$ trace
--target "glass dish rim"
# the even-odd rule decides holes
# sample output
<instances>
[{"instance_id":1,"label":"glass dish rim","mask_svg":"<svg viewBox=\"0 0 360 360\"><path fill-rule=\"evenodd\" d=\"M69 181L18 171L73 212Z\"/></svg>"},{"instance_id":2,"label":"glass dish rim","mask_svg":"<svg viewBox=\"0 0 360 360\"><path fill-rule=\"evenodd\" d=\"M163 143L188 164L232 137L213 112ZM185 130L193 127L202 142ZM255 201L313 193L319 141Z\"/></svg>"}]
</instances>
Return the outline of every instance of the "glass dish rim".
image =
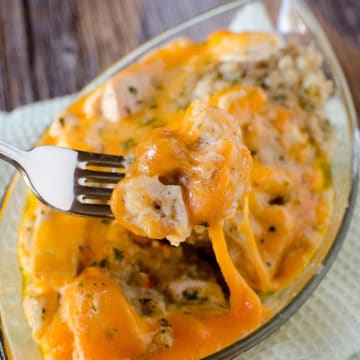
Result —
<instances>
[{"instance_id":1,"label":"glass dish rim","mask_svg":"<svg viewBox=\"0 0 360 360\"><path fill-rule=\"evenodd\" d=\"M324 258L319 265L319 269L312 276L306 284L290 302L267 322L247 336L237 341L225 348L207 357L203 360L215 360L232 358L248 350L266 338L279 328L301 307L314 291L328 272L340 250L351 221L358 189L359 167L359 152L360 136L356 113L349 86L330 43L321 26L304 0L295 0L296 9L297 13L307 18L306 24L314 34L316 29L316 38L325 50L326 60L330 63L332 74L336 77L342 97L345 101L348 123L352 132L351 165L351 187L348 198L348 205L344 212L343 218L332 244ZM142 44L121 58L103 72L97 76L78 93L72 101L74 101L95 87L105 79L140 56L145 54L153 47L169 39L177 33L210 18L236 8L240 8L251 3L261 2L265 0L233 0L226 4L218 6L191 18L163 32ZM9 182L0 200L0 221L1 221L14 185L19 178L17 172ZM6 336L2 331L2 322L0 313L0 358L8 359L7 351Z\"/></svg>"}]
</instances>

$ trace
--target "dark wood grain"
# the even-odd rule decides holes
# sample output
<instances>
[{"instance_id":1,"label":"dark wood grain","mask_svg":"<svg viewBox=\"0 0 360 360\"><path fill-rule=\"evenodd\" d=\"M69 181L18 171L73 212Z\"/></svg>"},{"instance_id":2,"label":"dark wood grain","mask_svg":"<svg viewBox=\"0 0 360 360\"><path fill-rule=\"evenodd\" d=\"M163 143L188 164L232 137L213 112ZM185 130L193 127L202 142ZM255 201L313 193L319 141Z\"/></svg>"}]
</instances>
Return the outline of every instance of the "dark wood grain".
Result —
<instances>
[{"instance_id":1,"label":"dark wood grain","mask_svg":"<svg viewBox=\"0 0 360 360\"><path fill-rule=\"evenodd\" d=\"M32 86L29 74L31 71L31 63L28 51L27 23L23 5L21 0L16 0L6 1L0 0L0 93L0 108L5 109L10 109L37 99L36 94L36 90Z\"/></svg>"},{"instance_id":2,"label":"dark wood grain","mask_svg":"<svg viewBox=\"0 0 360 360\"><path fill-rule=\"evenodd\" d=\"M22 104L75 92L79 90L88 82L117 59L141 43L162 31L210 8L227 2L227 0L6 0L0 0L0 110L10 110ZM358 112L360 112L360 0L306 0L323 26L335 49L350 84Z\"/></svg>"},{"instance_id":3,"label":"dark wood grain","mask_svg":"<svg viewBox=\"0 0 360 360\"><path fill-rule=\"evenodd\" d=\"M360 123L360 0L344 0L340 1L336 0L318 1L311 1L313 11L329 38L339 60L349 84L353 97L358 116Z\"/></svg>"}]
</instances>

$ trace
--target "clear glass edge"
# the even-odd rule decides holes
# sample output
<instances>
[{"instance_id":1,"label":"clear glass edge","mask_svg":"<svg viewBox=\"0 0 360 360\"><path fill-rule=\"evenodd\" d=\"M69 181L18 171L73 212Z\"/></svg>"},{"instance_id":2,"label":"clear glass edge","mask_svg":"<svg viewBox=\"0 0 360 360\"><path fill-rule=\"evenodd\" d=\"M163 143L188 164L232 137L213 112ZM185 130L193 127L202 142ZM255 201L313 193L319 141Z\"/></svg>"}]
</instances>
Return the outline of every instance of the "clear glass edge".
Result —
<instances>
[{"instance_id":1,"label":"clear glass edge","mask_svg":"<svg viewBox=\"0 0 360 360\"><path fill-rule=\"evenodd\" d=\"M347 119L349 120L350 130L353 134L352 141L352 158L351 189L348 199L348 206L345 211L342 222L334 240L327 254L319 265L320 270L314 273L307 283L297 295L278 313L272 317L272 319L247 336L220 351L205 358L202 360L214 360L231 359L248 350L269 336L278 329L297 311L298 311L318 286L329 270L334 262L341 248L351 221L357 196L359 175L359 128L355 109L351 93L344 74L328 39L312 12L306 4L304 0L295 1L298 13L304 22L309 28L319 44L331 69L332 74L339 85L339 89L346 105Z\"/></svg>"},{"instance_id":2,"label":"clear glass edge","mask_svg":"<svg viewBox=\"0 0 360 360\"><path fill-rule=\"evenodd\" d=\"M0 360L10 360L13 358L10 353L10 348L7 340L5 328L4 326L1 311L0 314ZM0 199L0 223L2 220L2 218L5 212L6 206L16 182L18 181L20 176L19 173L15 173L11 178L5 189L3 195Z\"/></svg>"},{"instance_id":3,"label":"clear glass edge","mask_svg":"<svg viewBox=\"0 0 360 360\"><path fill-rule=\"evenodd\" d=\"M297 11L312 32L327 60L339 87L342 97L345 101L347 116L350 128L353 134L352 141L352 158L351 189L348 199L348 206L345 211L343 219L332 245L321 263L320 270L316 272L298 294L278 313L269 321L247 336L220 351L203 359L212 360L231 359L248 350L266 338L286 322L307 300L323 279L336 258L343 243L350 224L358 190L359 166L359 143L360 135L355 108L349 87L340 65L329 41L322 28L304 0L295 0ZM193 25L222 13L256 1L258 0L236 0L212 9L190 19L164 32L141 45L123 57L117 62L94 79L78 93L77 98L82 96L124 66L145 53L151 48L170 38L177 33L187 29ZM0 201L0 221L1 221L8 197L14 184L20 177L16 173L8 184ZM0 330L2 335L0 339L0 358L6 360L11 359L6 343L6 333L2 331L3 327L0 313Z\"/></svg>"}]
</instances>

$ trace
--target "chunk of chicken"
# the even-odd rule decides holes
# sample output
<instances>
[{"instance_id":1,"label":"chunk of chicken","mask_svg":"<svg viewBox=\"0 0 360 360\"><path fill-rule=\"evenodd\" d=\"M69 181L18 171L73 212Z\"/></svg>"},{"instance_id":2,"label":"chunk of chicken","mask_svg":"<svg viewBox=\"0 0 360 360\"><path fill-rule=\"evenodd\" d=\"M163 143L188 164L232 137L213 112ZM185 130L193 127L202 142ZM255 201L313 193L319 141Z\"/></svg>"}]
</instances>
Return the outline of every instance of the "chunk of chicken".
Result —
<instances>
[{"instance_id":1,"label":"chunk of chicken","mask_svg":"<svg viewBox=\"0 0 360 360\"><path fill-rule=\"evenodd\" d=\"M155 88L154 83L156 79L160 76L163 69L163 62L160 60L156 60L143 64L130 72L121 72L106 84L101 104L102 115L107 119L114 122L122 118L126 117L139 111L145 101L150 100L153 96Z\"/></svg>"},{"instance_id":2,"label":"chunk of chicken","mask_svg":"<svg viewBox=\"0 0 360 360\"><path fill-rule=\"evenodd\" d=\"M243 144L241 131L234 118L222 109L212 106L195 99L187 110L181 131L184 136L190 136L189 142L191 147L197 144L192 152L193 163L189 166L188 173L189 182L188 187L188 205L191 211L194 224L211 223L222 221L233 214L233 210L242 196L247 193L249 186L251 159L249 151Z\"/></svg>"},{"instance_id":3,"label":"chunk of chicken","mask_svg":"<svg viewBox=\"0 0 360 360\"><path fill-rule=\"evenodd\" d=\"M279 39L276 35L265 33L234 33L227 31L218 31L209 36L208 43L213 55L221 61L228 61L232 60L237 61L258 61L267 58L278 50L279 43Z\"/></svg>"},{"instance_id":4,"label":"chunk of chicken","mask_svg":"<svg viewBox=\"0 0 360 360\"><path fill-rule=\"evenodd\" d=\"M164 64L162 59L150 59L146 62L137 64L111 78L106 84L89 95L85 100L83 108L85 113L89 116L101 116L109 121L115 122L127 117L138 112L147 101L151 100L156 89L156 82L162 73Z\"/></svg>"},{"instance_id":5,"label":"chunk of chicken","mask_svg":"<svg viewBox=\"0 0 360 360\"><path fill-rule=\"evenodd\" d=\"M75 336L73 358L78 359L137 359L139 354L143 353L146 345L152 338L148 324L136 312L124 297L120 288L116 282L98 269L91 267L65 286L62 301L62 318Z\"/></svg>"},{"instance_id":6,"label":"chunk of chicken","mask_svg":"<svg viewBox=\"0 0 360 360\"><path fill-rule=\"evenodd\" d=\"M163 88L163 84L169 73L179 73L176 70L183 67L183 62L191 53L192 49L198 45L185 38L179 38L166 45L165 47L157 49L143 57L133 64L112 77L103 85L86 95L81 101L82 110L87 118L101 118L112 122L116 122L139 112L146 105L153 104L152 100L159 97L159 93Z\"/></svg>"},{"instance_id":7,"label":"chunk of chicken","mask_svg":"<svg viewBox=\"0 0 360 360\"><path fill-rule=\"evenodd\" d=\"M171 299L178 302L189 305L199 304L202 303L202 304L207 303L207 306L211 307L226 306L224 294L221 288L217 283L210 281L198 280L180 279L170 283L168 289L168 293Z\"/></svg>"},{"instance_id":8,"label":"chunk of chicken","mask_svg":"<svg viewBox=\"0 0 360 360\"><path fill-rule=\"evenodd\" d=\"M84 103L83 110L87 116L91 117L92 116L101 114L101 109L102 99L104 91L104 87L100 87L94 91L90 94L89 94Z\"/></svg>"},{"instance_id":9,"label":"chunk of chicken","mask_svg":"<svg viewBox=\"0 0 360 360\"><path fill-rule=\"evenodd\" d=\"M58 293L53 290L48 290L41 293L30 293L24 300L23 304L26 317L31 327L34 338L40 339L46 329L50 324L53 318L56 313L58 306Z\"/></svg>"},{"instance_id":10,"label":"chunk of chicken","mask_svg":"<svg viewBox=\"0 0 360 360\"><path fill-rule=\"evenodd\" d=\"M237 208L239 199L247 192L249 186L251 159L250 153L243 144L240 128L225 111L195 99L186 112L183 122L178 130L162 129L154 130L146 142L139 146L135 155L135 162L127 172L126 179L120 182L113 193L111 204L116 219L132 231L138 234L157 239L166 237L173 244L177 245L188 237L192 226L198 225L207 226L211 224L220 223L226 218L232 215L233 209Z\"/></svg>"},{"instance_id":11,"label":"chunk of chicken","mask_svg":"<svg viewBox=\"0 0 360 360\"><path fill-rule=\"evenodd\" d=\"M112 208L115 215L120 222L128 228L132 230L135 234L157 239L167 238L171 244L177 246L189 236L191 231L188 216L184 202L181 187L177 185L165 185L160 182L157 177L153 177L142 175L138 175L119 182L114 193L112 204Z\"/></svg>"}]
</instances>

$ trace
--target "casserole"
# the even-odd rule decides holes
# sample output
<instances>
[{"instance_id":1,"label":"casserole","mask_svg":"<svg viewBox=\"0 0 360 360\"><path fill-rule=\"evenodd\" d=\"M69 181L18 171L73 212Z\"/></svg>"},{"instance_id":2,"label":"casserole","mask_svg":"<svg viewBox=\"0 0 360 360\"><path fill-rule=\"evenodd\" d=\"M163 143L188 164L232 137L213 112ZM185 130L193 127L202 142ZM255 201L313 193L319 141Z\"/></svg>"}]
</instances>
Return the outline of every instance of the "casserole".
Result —
<instances>
[{"instance_id":1,"label":"casserole","mask_svg":"<svg viewBox=\"0 0 360 360\"><path fill-rule=\"evenodd\" d=\"M338 211L333 215L329 229L321 248L307 268L299 278L286 289L267 297L266 302L275 314L271 319L255 332L212 357L227 358L247 349L269 334L289 317L309 295L325 273L335 254L338 250L343 238L350 214L355 190L354 181L357 175L357 165L355 158L357 129L353 109L347 88L337 62L313 19L301 3L298 8L299 14L303 16L306 25L309 20L309 29L304 39L308 39L312 29L316 30L315 40L320 39L318 46L325 58L328 69L335 82L336 90L332 105L345 114L343 118L344 123L334 124L344 138L349 140L341 143L341 138L337 138L337 146L333 163L333 178L336 195L334 205ZM37 350L31 342L25 323L23 323L24 335L20 338L21 342L26 341L31 348L25 349L17 346L15 340L19 332L19 326L14 327L14 318L10 317L11 312L9 306L13 307L14 294L19 300L20 278L18 278L17 289L8 286L7 292L8 298L2 299L2 311L5 331L13 356L21 358L21 354L27 354L26 358L30 359L29 354L36 354ZM150 50L173 37L192 34L194 38L201 37L201 33L195 25L191 25L195 19L163 35L131 54L103 76L88 87L85 92L103 82L110 76ZM24 195L22 184L15 181L12 186L16 188L15 192L9 192L10 199L5 203L1 225L4 229L1 240L8 241L15 238L9 236L9 226L16 226L15 206L22 206L20 197ZM198 23L207 28L203 35L207 35L213 23L219 28L219 18L223 21L222 27L226 26L228 21L232 18L234 9L238 9L251 2L235 2L212 11L197 19ZM16 284L12 280L6 279L6 272L19 275L16 271L16 262L6 269L7 261L12 261L10 256L2 263L4 268L2 284ZM15 243L8 243L10 252ZM20 203L14 202L12 196L16 196ZM330 121L335 121L330 114ZM9 221L10 215L13 221Z\"/></svg>"}]
</instances>

